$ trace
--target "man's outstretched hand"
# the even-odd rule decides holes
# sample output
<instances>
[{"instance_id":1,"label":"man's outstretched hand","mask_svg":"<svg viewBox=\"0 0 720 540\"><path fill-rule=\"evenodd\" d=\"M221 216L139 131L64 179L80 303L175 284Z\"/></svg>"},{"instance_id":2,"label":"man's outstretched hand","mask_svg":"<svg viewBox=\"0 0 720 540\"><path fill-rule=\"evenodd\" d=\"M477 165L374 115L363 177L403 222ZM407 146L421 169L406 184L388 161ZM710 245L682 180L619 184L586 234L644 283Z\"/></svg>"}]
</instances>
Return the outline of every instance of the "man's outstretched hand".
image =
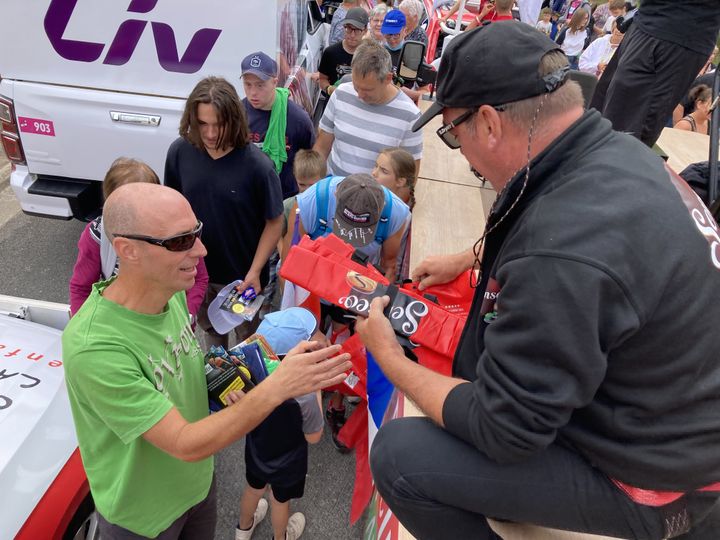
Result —
<instances>
[{"instance_id":1,"label":"man's outstretched hand","mask_svg":"<svg viewBox=\"0 0 720 540\"><path fill-rule=\"evenodd\" d=\"M299 396L325 388L342 382L346 376L345 372L351 369L350 355L346 353L340 354L341 346L336 344L325 348L319 342L303 341L288 352L284 359L267 381L275 385L279 394L287 399Z\"/></svg>"}]
</instances>

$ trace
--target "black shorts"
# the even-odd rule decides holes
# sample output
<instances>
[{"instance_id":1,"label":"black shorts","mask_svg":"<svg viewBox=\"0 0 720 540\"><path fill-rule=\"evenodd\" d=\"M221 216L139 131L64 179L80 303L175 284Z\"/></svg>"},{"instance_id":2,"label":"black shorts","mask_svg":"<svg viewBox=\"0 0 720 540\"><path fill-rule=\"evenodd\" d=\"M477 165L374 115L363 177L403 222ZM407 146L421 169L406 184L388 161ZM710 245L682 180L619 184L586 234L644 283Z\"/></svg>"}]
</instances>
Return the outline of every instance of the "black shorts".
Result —
<instances>
[{"instance_id":1,"label":"black shorts","mask_svg":"<svg viewBox=\"0 0 720 540\"><path fill-rule=\"evenodd\" d=\"M276 500L281 503L287 502L291 499L298 499L302 497L304 493L305 478L304 476L298 481L288 483L284 483L275 481L271 483L262 478L258 471L253 471L246 467L246 480L249 486L255 489L264 489L268 483L270 483L273 495Z\"/></svg>"}]
</instances>

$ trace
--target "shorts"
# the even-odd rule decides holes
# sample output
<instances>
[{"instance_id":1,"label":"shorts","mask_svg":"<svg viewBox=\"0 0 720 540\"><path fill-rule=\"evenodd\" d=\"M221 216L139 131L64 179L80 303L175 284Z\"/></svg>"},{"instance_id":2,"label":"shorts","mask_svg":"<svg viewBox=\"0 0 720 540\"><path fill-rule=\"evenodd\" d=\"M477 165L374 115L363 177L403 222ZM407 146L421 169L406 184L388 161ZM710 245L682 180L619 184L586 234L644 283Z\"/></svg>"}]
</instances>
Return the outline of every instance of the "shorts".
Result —
<instances>
[{"instance_id":1,"label":"shorts","mask_svg":"<svg viewBox=\"0 0 720 540\"><path fill-rule=\"evenodd\" d=\"M283 503L293 499L301 499L304 493L305 475L300 480L289 484L275 482L271 483L271 487L273 496L278 502ZM249 486L255 489L264 489L269 482L264 479L259 471L252 471L246 465L246 480Z\"/></svg>"}]
</instances>

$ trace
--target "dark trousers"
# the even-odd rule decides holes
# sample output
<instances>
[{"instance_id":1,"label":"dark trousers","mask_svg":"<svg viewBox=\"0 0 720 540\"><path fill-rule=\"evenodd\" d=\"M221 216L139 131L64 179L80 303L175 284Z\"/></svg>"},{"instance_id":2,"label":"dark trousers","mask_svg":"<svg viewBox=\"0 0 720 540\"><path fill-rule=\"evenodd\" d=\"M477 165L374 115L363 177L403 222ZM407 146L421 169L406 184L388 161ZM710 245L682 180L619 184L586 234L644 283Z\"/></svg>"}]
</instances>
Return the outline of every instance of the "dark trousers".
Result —
<instances>
[{"instance_id":1,"label":"dark trousers","mask_svg":"<svg viewBox=\"0 0 720 540\"><path fill-rule=\"evenodd\" d=\"M214 477L207 496L180 516L166 529L156 536L154 540L214 540L217 515L217 491ZM140 540L145 538L117 525L109 523L98 511L99 531L102 540Z\"/></svg>"},{"instance_id":2,"label":"dark trousers","mask_svg":"<svg viewBox=\"0 0 720 540\"><path fill-rule=\"evenodd\" d=\"M630 133L650 147L654 145L672 112L685 94L707 60L708 56L690 50L677 44L655 38L632 26L599 80L590 105L611 121L615 130Z\"/></svg>"},{"instance_id":3,"label":"dark trousers","mask_svg":"<svg viewBox=\"0 0 720 540\"><path fill-rule=\"evenodd\" d=\"M528 523L559 529L637 539L659 539L668 537L709 540L720 538L720 505L717 493L693 493L666 507L655 508L634 503L603 474L577 454L555 444L519 463L498 464L470 445L455 437L425 418L406 418L392 421L382 427L374 440L370 458L372 472L378 491L404 526L419 540L472 539L498 539L487 523L486 517L520 523ZM690 533L682 535L689 527L693 527ZM701 525L694 526L709 515Z\"/></svg>"}]
</instances>

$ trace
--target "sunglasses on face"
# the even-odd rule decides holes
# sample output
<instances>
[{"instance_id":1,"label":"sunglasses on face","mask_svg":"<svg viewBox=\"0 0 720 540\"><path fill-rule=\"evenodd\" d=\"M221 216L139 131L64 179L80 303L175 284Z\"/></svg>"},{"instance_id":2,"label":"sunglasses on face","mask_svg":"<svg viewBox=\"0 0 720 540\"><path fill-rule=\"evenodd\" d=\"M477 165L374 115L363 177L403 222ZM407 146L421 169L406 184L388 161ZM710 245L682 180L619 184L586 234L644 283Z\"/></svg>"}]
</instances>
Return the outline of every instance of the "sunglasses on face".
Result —
<instances>
[{"instance_id":1,"label":"sunglasses on face","mask_svg":"<svg viewBox=\"0 0 720 540\"><path fill-rule=\"evenodd\" d=\"M343 26L346 33L359 33L363 32L363 29L360 29L350 25Z\"/></svg>"},{"instance_id":2,"label":"sunglasses on face","mask_svg":"<svg viewBox=\"0 0 720 540\"><path fill-rule=\"evenodd\" d=\"M440 127L436 132L441 139L449 148L454 149L460 148L460 143L456 136L452 132L453 129L469 119L478 111L478 108L474 108L466 111L450 122Z\"/></svg>"},{"instance_id":3,"label":"sunglasses on face","mask_svg":"<svg viewBox=\"0 0 720 540\"><path fill-rule=\"evenodd\" d=\"M113 235L119 237L147 242L151 244L160 246L172 252L180 252L189 250L194 246L196 239L201 238L203 224L199 220L196 226L192 231L165 238L156 238L142 235L120 234Z\"/></svg>"},{"instance_id":4,"label":"sunglasses on face","mask_svg":"<svg viewBox=\"0 0 720 540\"><path fill-rule=\"evenodd\" d=\"M458 139L452 132L453 129L469 119L480 109L478 107L467 110L455 119L439 128L436 132L437 134L450 149L458 149L461 145ZM503 112L506 108L504 105L492 106L496 111Z\"/></svg>"}]
</instances>

